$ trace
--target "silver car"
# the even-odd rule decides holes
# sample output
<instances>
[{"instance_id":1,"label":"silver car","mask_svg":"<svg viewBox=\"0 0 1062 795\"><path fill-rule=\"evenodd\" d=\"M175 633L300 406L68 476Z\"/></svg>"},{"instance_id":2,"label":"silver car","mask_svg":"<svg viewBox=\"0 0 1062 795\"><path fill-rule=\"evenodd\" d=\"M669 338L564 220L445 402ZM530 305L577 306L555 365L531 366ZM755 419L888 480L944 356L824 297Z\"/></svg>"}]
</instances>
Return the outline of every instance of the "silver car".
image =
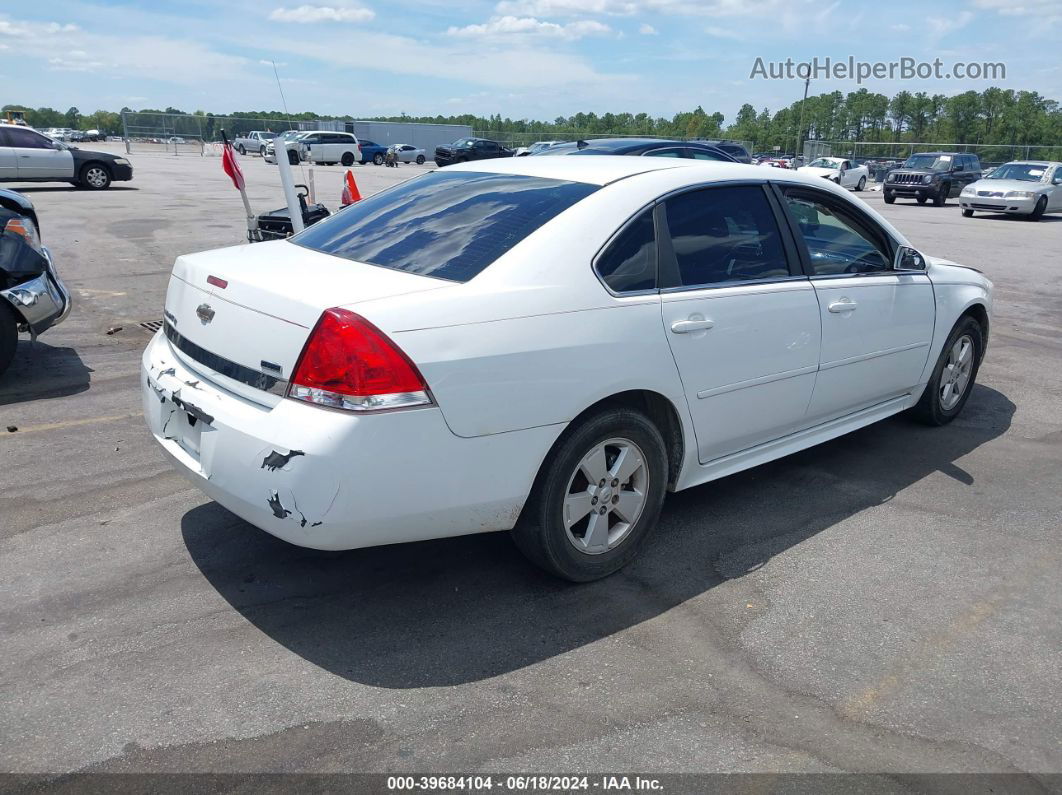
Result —
<instances>
[{"instance_id":1,"label":"silver car","mask_svg":"<svg viewBox=\"0 0 1062 795\"><path fill-rule=\"evenodd\" d=\"M414 162L418 164L423 164L426 158L424 149L415 147L410 144L393 144L388 148L395 152L399 161L406 163Z\"/></svg>"},{"instance_id":2,"label":"silver car","mask_svg":"<svg viewBox=\"0 0 1062 795\"><path fill-rule=\"evenodd\" d=\"M965 217L972 217L975 211L1024 215L1030 220L1037 221L1046 213L1062 213L1062 163L1054 161L1013 161L1000 166L985 177L965 187L960 194L960 206Z\"/></svg>"}]
</instances>

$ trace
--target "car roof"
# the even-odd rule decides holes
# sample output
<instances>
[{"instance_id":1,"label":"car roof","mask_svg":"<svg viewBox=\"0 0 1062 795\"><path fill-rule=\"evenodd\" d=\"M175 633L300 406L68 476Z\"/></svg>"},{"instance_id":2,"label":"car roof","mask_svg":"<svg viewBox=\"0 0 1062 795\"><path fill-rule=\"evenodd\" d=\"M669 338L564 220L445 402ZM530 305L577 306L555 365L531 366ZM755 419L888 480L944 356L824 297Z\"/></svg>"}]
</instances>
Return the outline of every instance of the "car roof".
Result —
<instances>
[{"instance_id":1,"label":"car roof","mask_svg":"<svg viewBox=\"0 0 1062 795\"><path fill-rule=\"evenodd\" d=\"M783 180L823 187L821 178L770 169L768 175L762 167L737 163L686 159L603 155L583 158L565 157L536 157L502 158L469 162L447 166L446 171L465 171L485 173L526 175L547 179L564 180L604 186L635 175L678 169L689 170L688 181L692 183L731 180L778 181Z\"/></svg>"}]
</instances>

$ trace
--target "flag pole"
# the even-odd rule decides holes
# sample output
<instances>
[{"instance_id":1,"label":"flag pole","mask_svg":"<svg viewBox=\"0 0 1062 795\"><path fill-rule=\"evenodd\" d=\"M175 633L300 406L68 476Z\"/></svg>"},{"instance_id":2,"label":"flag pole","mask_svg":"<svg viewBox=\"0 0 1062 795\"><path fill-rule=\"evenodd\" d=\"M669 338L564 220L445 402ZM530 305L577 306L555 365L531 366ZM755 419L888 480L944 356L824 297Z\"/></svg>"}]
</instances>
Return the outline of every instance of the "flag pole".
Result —
<instances>
[{"instance_id":1,"label":"flag pole","mask_svg":"<svg viewBox=\"0 0 1062 795\"><path fill-rule=\"evenodd\" d=\"M251 209L244 185L237 185L246 212L248 232L252 233L257 227L256 219ZM223 128L220 132L223 140L223 144L227 149L229 143L226 132Z\"/></svg>"}]
</instances>

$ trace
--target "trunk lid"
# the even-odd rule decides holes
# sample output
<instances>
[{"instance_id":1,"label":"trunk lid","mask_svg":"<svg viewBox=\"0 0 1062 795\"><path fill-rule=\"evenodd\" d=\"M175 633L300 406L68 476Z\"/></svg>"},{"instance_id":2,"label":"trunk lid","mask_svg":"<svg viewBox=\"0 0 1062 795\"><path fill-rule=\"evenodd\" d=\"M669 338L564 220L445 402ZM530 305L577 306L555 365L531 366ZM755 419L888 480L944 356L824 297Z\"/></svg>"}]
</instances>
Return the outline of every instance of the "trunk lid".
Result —
<instances>
[{"instance_id":1,"label":"trunk lid","mask_svg":"<svg viewBox=\"0 0 1062 795\"><path fill-rule=\"evenodd\" d=\"M327 255L284 241L273 241L180 256L175 262L165 301L165 319L170 328L167 333L183 363L226 388L262 403L265 391L279 379L289 379L309 333L324 309L448 286L446 282Z\"/></svg>"}]
</instances>

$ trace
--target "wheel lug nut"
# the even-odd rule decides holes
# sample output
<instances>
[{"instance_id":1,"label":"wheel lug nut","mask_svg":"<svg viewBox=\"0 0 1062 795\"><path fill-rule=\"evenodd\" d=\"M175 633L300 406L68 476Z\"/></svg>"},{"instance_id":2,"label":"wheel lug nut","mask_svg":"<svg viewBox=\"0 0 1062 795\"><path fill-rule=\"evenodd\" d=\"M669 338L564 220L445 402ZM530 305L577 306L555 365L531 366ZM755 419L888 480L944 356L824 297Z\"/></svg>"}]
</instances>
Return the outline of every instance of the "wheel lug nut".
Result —
<instances>
[{"instance_id":1,"label":"wheel lug nut","mask_svg":"<svg viewBox=\"0 0 1062 795\"><path fill-rule=\"evenodd\" d=\"M599 510L599 514L603 515L607 512L607 508L605 506L601 506Z\"/></svg>"},{"instance_id":2,"label":"wheel lug nut","mask_svg":"<svg viewBox=\"0 0 1062 795\"><path fill-rule=\"evenodd\" d=\"M617 504L619 500L619 497L620 496L616 495L612 497L612 502L613 504Z\"/></svg>"},{"instance_id":3,"label":"wheel lug nut","mask_svg":"<svg viewBox=\"0 0 1062 795\"><path fill-rule=\"evenodd\" d=\"M597 497L596 496L591 499L592 505L596 505L598 502L599 501Z\"/></svg>"},{"instance_id":4,"label":"wheel lug nut","mask_svg":"<svg viewBox=\"0 0 1062 795\"><path fill-rule=\"evenodd\" d=\"M611 485L613 488L619 485L619 483L618 479L613 479L611 483Z\"/></svg>"},{"instance_id":5,"label":"wheel lug nut","mask_svg":"<svg viewBox=\"0 0 1062 795\"><path fill-rule=\"evenodd\" d=\"M604 487L606 482L605 479L601 479L599 483L599 487Z\"/></svg>"}]
</instances>

